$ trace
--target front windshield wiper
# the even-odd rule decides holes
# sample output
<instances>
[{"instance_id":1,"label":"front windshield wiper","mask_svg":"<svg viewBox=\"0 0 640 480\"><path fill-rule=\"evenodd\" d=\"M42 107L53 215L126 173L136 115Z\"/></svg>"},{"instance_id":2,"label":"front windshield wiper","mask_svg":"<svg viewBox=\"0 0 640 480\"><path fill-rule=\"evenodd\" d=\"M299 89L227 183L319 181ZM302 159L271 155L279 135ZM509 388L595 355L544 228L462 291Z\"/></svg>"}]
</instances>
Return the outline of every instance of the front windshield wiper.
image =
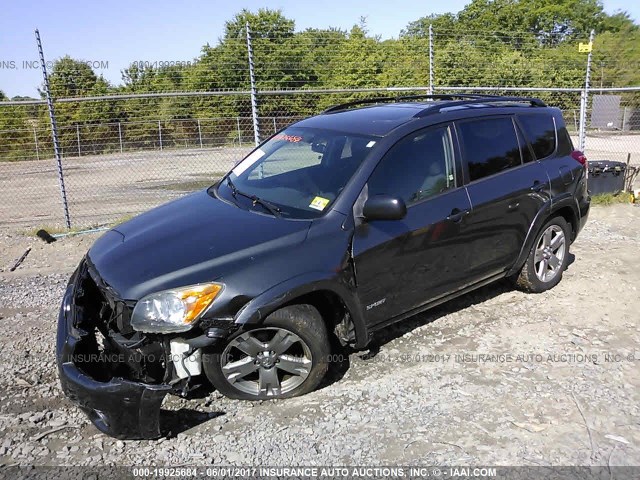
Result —
<instances>
[{"instance_id":1,"label":"front windshield wiper","mask_svg":"<svg viewBox=\"0 0 640 480\"><path fill-rule=\"evenodd\" d=\"M264 208L275 217L281 216L281 209L269 202L260 198L255 195L251 195L238 190L234 184L229 175L226 180L227 186L229 187L234 198L237 198L237 194L251 200L254 207L258 204Z\"/></svg>"}]
</instances>

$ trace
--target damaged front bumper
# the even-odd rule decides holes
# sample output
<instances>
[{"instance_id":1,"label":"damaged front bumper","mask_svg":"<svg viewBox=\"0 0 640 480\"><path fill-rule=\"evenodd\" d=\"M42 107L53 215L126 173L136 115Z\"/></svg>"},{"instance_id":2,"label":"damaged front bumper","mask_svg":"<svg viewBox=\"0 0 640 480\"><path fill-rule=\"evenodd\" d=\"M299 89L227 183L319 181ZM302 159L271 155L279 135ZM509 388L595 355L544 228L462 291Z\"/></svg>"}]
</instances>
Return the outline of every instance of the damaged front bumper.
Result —
<instances>
[{"instance_id":1,"label":"damaged front bumper","mask_svg":"<svg viewBox=\"0 0 640 480\"><path fill-rule=\"evenodd\" d=\"M58 317L57 348L57 361L60 380L64 393L86 413L97 428L108 435L123 439L153 439L161 436L159 416L162 400L174 387L164 384L150 384L132 381L116 377L103 381L96 380L79 368L77 354L79 350L78 345L91 340L93 333L74 326L73 285L69 285Z\"/></svg>"},{"instance_id":2,"label":"damaged front bumper","mask_svg":"<svg viewBox=\"0 0 640 480\"><path fill-rule=\"evenodd\" d=\"M214 319L184 338L137 332L130 326L130 318L135 302L123 300L113 288L104 282L89 258L85 257L70 279L59 313L56 348L59 376L64 393L85 412L98 429L111 436L123 439L153 439L161 436L160 409L164 397L170 392L184 396L193 387L192 378L201 374L199 359L203 349L211 347L237 328L231 321Z\"/></svg>"}]
</instances>

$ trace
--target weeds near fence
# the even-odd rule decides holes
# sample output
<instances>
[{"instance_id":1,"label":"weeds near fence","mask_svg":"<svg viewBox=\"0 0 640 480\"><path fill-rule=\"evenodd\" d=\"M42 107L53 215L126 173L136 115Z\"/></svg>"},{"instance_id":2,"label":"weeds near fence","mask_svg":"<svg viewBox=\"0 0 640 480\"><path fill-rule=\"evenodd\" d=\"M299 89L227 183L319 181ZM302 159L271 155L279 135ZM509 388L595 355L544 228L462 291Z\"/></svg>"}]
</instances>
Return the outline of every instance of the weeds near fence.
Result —
<instances>
[{"instance_id":1,"label":"weeds near fence","mask_svg":"<svg viewBox=\"0 0 640 480\"><path fill-rule=\"evenodd\" d=\"M617 193L608 193L598 194L591 197L591 204L594 205L606 206L616 204L633 203L633 194L626 192L619 192Z\"/></svg>"}]
</instances>

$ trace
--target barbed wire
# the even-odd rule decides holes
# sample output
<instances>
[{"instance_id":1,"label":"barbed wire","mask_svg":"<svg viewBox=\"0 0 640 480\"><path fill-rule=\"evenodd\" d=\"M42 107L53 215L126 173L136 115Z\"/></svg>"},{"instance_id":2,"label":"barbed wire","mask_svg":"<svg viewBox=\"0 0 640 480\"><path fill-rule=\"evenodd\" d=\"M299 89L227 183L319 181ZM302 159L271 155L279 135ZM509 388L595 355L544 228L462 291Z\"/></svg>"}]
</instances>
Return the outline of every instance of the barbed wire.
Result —
<instances>
[{"instance_id":1,"label":"barbed wire","mask_svg":"<svg viewBox=\"0 0 640 480\"><path fill-rule=\"evenodd\" d=\"M113 86L85 64L65 63L65 79L56 78L56 68L49 69L62 163L74 226L119 220L214 181L254 147L254 121L251 110L251 87L245 37L206 48L198 58L157 66L160 61L138 60L123 73L128 80ZM433 88L436 93L459 92L535 96L562 110L570 132L578 132L581 99L586 71L586 55L578 53L577 43L543 47L530 32L468 32L461 33L435 32L432 40L434 84L430 85L429 38L402 37L391 42L368 37L350 38L346 32L339 39L306 38L303 32L287 38L261 38L253 40L258 112L256 120L262 140L297 120L320 112L331 105L357 99L424 93ZM45 99L0 101L0 223L60 224L62 220L49 118ZM591 96L603 94L615 103L609 126L598 132L604 139L587 143L587 153L623 160L628 152L640 156L635 134L640 128L640 87L621 89L636 77L637 65L611 50L608 57L593 55Z\"/></svg>"},{"instance_id":2,"label":"barbed wire","mask_svg":"<svg viewBox=\"0 0 640 480\"><path fill-rule=\"evenodd\" d=\"M410 36L389 40L354 36L345 31L327 38L308 32L298 32L282 37L261 37L253 40L257 82L260 89L314 88L342 87L357 79L357 87L380 87L402 84L408 86L427 79L429 62L429 38ZM469 30L462 32L445 32L434 29L433 37L435 85L451 85L451 81L502 86L535 86L545 80L541 77L557 74L565 86L580 87L586 64L586 57L578 53L578 39L550 45L539 42L537 33L524 31L491 31ZM250 88L245 38L227 38L221 43L203 48L201 55L184 60L176 59L133 60L122 72L121 81L103 82L89 64L110 64L105 60L78 60L82 65L64 63L66 82L56 82L56 61L50 70L53 94L56 98L93 97L107 94L120 95L142 93L246 91ZM629 84L626 78L635 76L640 64L623 57L618 51L609 49L607 58L598 57L598 45L612 44L607 36L597 37L593 73L596 80L603 76L607 86L624 86ZM559 32L544 32L545 37L566 38ZM460 73L464 70L472 71L474 79ZM87 80L88 68L95 77Z\"/></svg>"}]
</instances>

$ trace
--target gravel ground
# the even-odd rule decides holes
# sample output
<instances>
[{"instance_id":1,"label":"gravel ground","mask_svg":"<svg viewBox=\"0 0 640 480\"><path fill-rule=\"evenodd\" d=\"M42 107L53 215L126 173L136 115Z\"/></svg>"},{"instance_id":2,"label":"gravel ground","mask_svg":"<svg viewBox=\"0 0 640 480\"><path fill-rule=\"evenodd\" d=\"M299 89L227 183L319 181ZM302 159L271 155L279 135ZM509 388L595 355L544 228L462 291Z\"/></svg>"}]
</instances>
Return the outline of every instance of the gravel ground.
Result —
<instances>
[{"instance_id":1,"label":"gravel ground","mask_svg":"<svg viewBox=\"0 0 640 480\"><path fill-rule=\"evenodd\" d=\"M0 233L0 465L136 465L140 464L313 465L419 464L438 465L640 465L640 298L640 207L628 205L594 208L589 223L572 248L575 258L558 287L541 295L528 295L513 290L504 282L489 286L380 332L370 351L349 353L348 361L334 369L322 388L301 398L255 403L227 400L216 392L189 399L166 397L162 418L167 437L156 441L119 441L100 434L61 393L56 374L54 349L57 309L68 277L96 235L75 236L47 245L35 238ZM16 272L8 270L29 245L33 250Z\"/></svg>"}]
</instances>

